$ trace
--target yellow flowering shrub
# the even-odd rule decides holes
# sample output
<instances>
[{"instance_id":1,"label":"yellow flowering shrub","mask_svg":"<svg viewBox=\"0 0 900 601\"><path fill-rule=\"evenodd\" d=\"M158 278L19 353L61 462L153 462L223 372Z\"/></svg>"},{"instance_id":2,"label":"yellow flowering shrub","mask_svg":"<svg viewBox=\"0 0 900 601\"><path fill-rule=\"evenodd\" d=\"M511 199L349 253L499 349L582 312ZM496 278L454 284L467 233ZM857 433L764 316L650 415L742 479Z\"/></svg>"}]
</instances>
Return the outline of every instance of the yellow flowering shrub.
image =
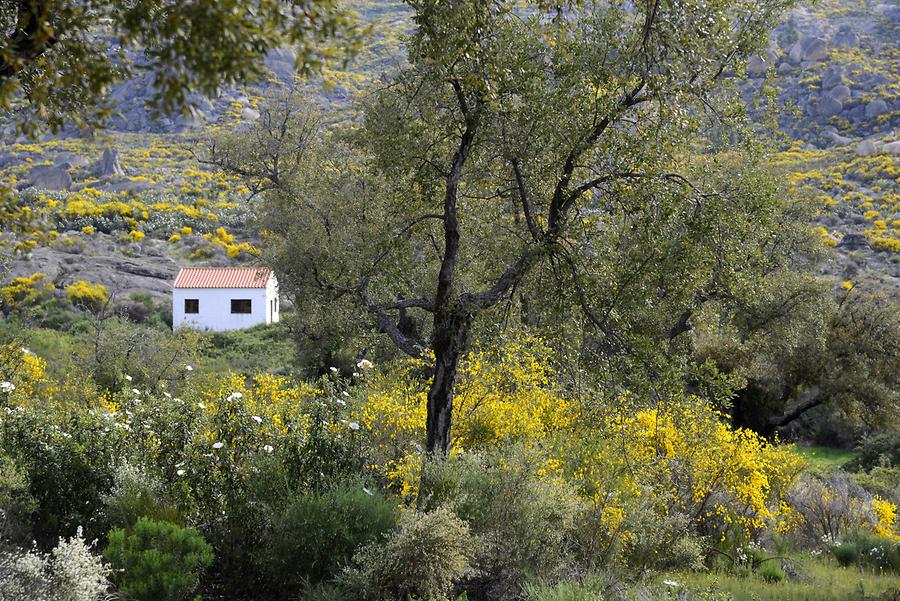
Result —
<instances>
[{"instance_id":1,"label":"yellow flowering shrub","mask_svg":"<svg viewBox=\"0 0 900 601\"><path fill-rule=\"evenodd\" d=\"M872 529L876 535L892 539L896 541L900 541L900 533L897 532L897 508L895 504L875 494L872 500L872 509L875 516L875 521Z\"/></svg>"},{"instance_id":2,"label":"yellow flowering shrub","mask_svg":"<svg viewBox=\"0 0 900 601\"><path fill-rule=\"evenodd\" d=\"M895 239L883 237L877 237L870 239L871 248L881 251L886 251L894 253L900 253L900 239Z\"/></svg>"},{"instance_id":3,"label":"yellow flowering shrub","mask_svg":"<svg viewBox=\"0 0 900 601\"><path fill-rule=\"evenodd\" d=\"M297 384L287 378L270 374L258 374L248 380L242 376L232 374L226 377L216 380L201 387L198 392L203 406L202 410L208 414L221 414L228 422L235 418L234 412L239 411L258 424L263 431L273 435L285 434L289 428L304 430L308 427L309 418L305 403L319 394L320 390L308 383ZM213 443L221 433L212 431L206 434Z\"/></svg>"},{"instance_id":4,"label":"yellow flowering shrub","mask_svg":"<svg viewBox=\"0 0 900 601\"><path fill-rule=\"evenodd\" d=\"M498 349L475 349L461 365L454 401L454 426L451 452L513 442L534 443L550 435L573 427L578 413L577 405L563 395L552 366L552 351L540 338L522 337L509 340ZM369 393L359 409L359 419L365 426L378 452L381 469L403 490L410 493L416 489L419 462L418 446L424 439L427 391L427 383L422 377L424 361L407 360L382 373L374 375Z\"/></svg>"},{"instance_id":5,"label":"yellow flowering shrub","mask_svg":"<svg viewBox=\"0 0 900 601\"><path fill-rule=\"evenodd\" d=\"M67 298L74 304L79 305L83 305L89 308L95 309L101 306L108 301L109 297L108 290L104 285L92 283L84 280L79 280L71 284L65 288Z\"/></svg>"},{"instance_id":6,"label":"yellow flowering shrub","mask_svg":"<svg viewBox=\"0 0 900 601\"><path fill-rule=\"evenodd\" d=\"M243 253L251 255L258 255L259 251L257 248L247 242L235 243L233 234L229 233L224 227L218 227L215 231L206 233L202 236L206 243L198 247L191 255L193 259L207 258L213 255L215 249L223 249L229 258L237 258ZM182 228L182 234L185 230L191 231L190 228ZM215 217L215 214L210 214L209 218Z\"/></svg>"},{"instance_id":7,"label":"yellow flowering shrub","mask_svg":"<svg viewBox=\"0 0 900 601\"><path fill-rule=\"evenodd\" d=\"M791 448L769 443L749 430L730 428L726 417L698 399L677 400L657 409L626 409L630 404L604 409L600 415L584 414L579 403L568 399L559 386L551 351L540 339L523 338L508 340L500 349L474 351L461 366L454 406L453 444L451 454L510 443L541 450L545 457L539 469L542 479L569 480L594 507L600 529L620 543L634 537L625 527L642 496L651 498L650 506L662 517L673 511L688 516L721 537L733 531L745 536L783 521L788 507L782 502L788 486L802 469L802 460ZM426 390L421 362L409 361L373 377L369 393L358 410L375 448L375 465L403 495L416 495L421 468L420 445L424 437Z\"/></svg>"},{"instance_id":8,"label":"yellow flowering shrub","mask_svg":"<svg viewBox=\"0 0 900 601\"><path fill-rule=\"evenodd\" d=\"M29 276L15 277L0 289L0 302L4 311L8 312L17 308L31 304L38 301L52 289L52 285L46 281L46 274L38 272Z\"/></svg>"},{"instance_id":9,"label":"yellow flowering shrub","mask_svg":"<svg viewBox=\"0 0 900 601\"><path fill-rule=\"evenodd\" d=\"M47 365L44 360L26 349L7 343L0 346L0 398L5 398L7 405L26 406L32 404L33 400L45 396L51 384L47 376Z\"/></svg>"},{"instance_id":10,"label":"yellow flowering shrub","mask_svg":"<svg viewBox=\"0 0 900 601\"><path fill-rule=\"evenodd\" d=\"M595 525L590 527L600 539L596 545L610 550L610 556L616 558L628 552L632 544L636 544L648 523L664 523L671 519L688 519L717 540L745 539L768 527L782 527L789 522L791 509L784 501L790 485L802 470L802 460L791 448L769 443L751 431L731 428L723 416L707 403L696 399L673 401L656 408L636 408L625 399L620 406L591 417L599 424L594 433L584 429L580 436L563 439L554 451L561 460L563 472L594 505Z\"/></svg>"}]
</instances>

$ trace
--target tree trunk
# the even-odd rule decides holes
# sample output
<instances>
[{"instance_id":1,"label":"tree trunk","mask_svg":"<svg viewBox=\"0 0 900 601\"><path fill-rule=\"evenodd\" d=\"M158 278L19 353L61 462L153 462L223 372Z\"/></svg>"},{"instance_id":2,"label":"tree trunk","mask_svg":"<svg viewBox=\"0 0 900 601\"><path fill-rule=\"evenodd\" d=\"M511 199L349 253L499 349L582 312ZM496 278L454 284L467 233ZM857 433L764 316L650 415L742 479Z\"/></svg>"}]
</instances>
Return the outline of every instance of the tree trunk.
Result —
<instances>
[{"instance_id":1,"label":"tree trunk","mask_svg":"<svg viewBox=\"0 0 900 601\"><path fill-rule=\"evenodd\" d=\"M426 460L439 456L446 456L449 450L452 421L452 413L453 397L459 362L468 347L470 319L465 310L457 303L435 314L432 347L435 357L434 372L427 399L426 433L425 448Z\"/></svg>"}]
</instances>

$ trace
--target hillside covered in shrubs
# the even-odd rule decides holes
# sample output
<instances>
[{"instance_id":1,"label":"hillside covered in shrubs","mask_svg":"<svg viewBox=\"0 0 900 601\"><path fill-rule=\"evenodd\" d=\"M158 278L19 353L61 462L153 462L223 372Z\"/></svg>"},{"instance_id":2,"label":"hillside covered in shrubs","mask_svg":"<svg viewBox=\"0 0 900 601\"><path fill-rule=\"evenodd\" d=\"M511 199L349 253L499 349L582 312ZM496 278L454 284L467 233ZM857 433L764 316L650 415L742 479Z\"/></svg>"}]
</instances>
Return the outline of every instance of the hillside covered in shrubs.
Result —
<instances>
[{"instance_id":1,"label":"hillside covered in shrubs","mask_svg":"<svg viewBox=\"0 0 900 601\"><path fill-rule=\"evenodd\" d=\"M359 1L303 0L288 14L276 3L79 3L62 0L40 14L28 1L0 19L14 35L0 45L0 491L0 601L181 601L640 601L886 601L900 598L900 57L900 9L876 0L659 2ZM282 323L229 332L172 331L171 283L184 265L265 265L276 272L284 308Z\"/></svg>"}]
</instances>

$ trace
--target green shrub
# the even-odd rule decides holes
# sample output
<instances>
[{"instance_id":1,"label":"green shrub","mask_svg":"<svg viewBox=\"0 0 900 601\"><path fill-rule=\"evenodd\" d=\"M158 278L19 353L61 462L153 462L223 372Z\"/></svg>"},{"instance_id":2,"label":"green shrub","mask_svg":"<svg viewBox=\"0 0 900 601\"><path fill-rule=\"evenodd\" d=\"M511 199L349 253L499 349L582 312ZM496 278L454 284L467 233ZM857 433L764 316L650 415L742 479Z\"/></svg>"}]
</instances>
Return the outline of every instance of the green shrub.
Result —
<instances>
[{"instance_id":1,"label":"green shrub","mask_svg":"<svg viewBox=\"0 0 900 601\"><path fill-rule=\"evenodd\" d=\"M274 517L271 526L263 539L258 558L267 581L283 594L298 592L305 583L319 583L336 575L360 546L375 540L391 529L396 523L395 503L385 497L373 487L365 488L362 482L353 480L338 483L320 492L314 491L299 495Z\"/></svg>"},{"instance_id":2,"label":"green shrub","mask_svg":"<svg viewBox=\"0 0 900 601\"><path fill-rule=\"evenodd\" d=\"M114 579L120 592L137 601L177 601L189 599L196 590L202 573L213 561L213 550L194 529L181 527L170 523L153 521L147 518L141 518L129 529L113 529L109 535L109 543L103 555L116 571Z\"/></svg>"},{"instance_id":3,"label":"green shrub","mask_svg":"<svg viewBox=\"0 0 900 601\"><path fill-rule=\"evenodd\" d=\"M842 566L856 565L862 567L893 572L900 572L900 541L878 536L867 530L858 529L846 533L837 540L830 548L831 553Z\"/></svg>"},{"instance_id":4,"label":"green shrub","mask_svg":"<svg viewBox=\"0 0 900 601\"><path fill-rule=\"evenodd\" d=\"M303 601L351 601L345 588L337 584L328 583L330 584L321 583L305 589L299 597Z\"/></svg>"},{"instance_id":5,"label":"green shrub","mask_svg":"<svg viewBox=\"0 0 900 601\"><path fill-rule=\"evenodd\" d=\"M564 581L551 584L544 581L531 582L526 584L523 590L523 601L600 601L605 598L605 594L610 584L595 577L581 580L576 582Z\"/></svg>"},{"instance_id":6,"label":"green shrub","mask_svg":"<svg viewBox=\"0 0 900 601\"><path fill-rule=\"evenodd\" d=\"M162 484L144 469L128 463L122 463L114 473L114 483L111 492L103 497L103 501L108 524L112 527L127 527L132 525L141 517L147 517L159 521L181 523L181 517L177 509L165 498Z\"/></svg>"},{"instance_id":7,"label":"green shrub","mask_svg":"<svg viewBox=\"0 0 900 601\"><path fill-rule=\"evenodd\" d=\"M31 540L31 514L37 506L29 491L28 476L13 460L6 456L0 456L0 540L25 545Z\"/></svg>"},{"instance_id":8,"label":"green shrub","mask_svg":"<svg viewBox=\"0 0 900 601\"><path fill-rule=\"evenodd\" d=\"M512 446L481 453L465 453L457 458L428 465L422 483L429 496L422 502L423 508L446 507L467 522L472 532L482 542L475 563L481 585L488 587L502 586L515 591L527 577L550 576L566 561L568 536L581 506L571 489L558 486L537 476L538 466L521 447Z\"/></svg>"},{"instance_id":9,"label":"green shrub","mask_svg":"<svg viewBox=\"0 0 900 601\"><path fill-rule=\"evenodd\" d=\"M475 539L471 536L468 525L446 508L439 508L428 512L404 514L398 528L383 542L370 543L358 551L353 560L354 565L345 571L341 578L350 598L371 601L384 601L415 598L419 601L446 601L455 585L469 572L476 549Z\"/></svg>"},{"instance_id":10,"label":"green shrub","mask_svg":"<svg viewBox=\"0 0 900 601\"><path fill-rule=\"evenodd\" d=\"M586 512L579 520L575 538L579 543L578 548L580 559L590 566L601 567L604 560L615 557L626 565L637 570L702 570L705 553L705 542L695 533L695 525L690 517L674 508L664 513L659 511L652 493L648 492L639 497L630 499L626 516L620 529L632 534L626 541L612 536L611 547L597 557L585 556L593 547L588 539L605 540L611 537L597 530L606 528L596 511Z\"/></svg>"},{"instance_id":11,"label":"green shrub","mask_svg":"<svg viewBox=\"0 0 900 601\"><path fill-rule=\"evenodd\" d=\"M883 467L900 466L900 435L893 433L887 433L867 438L858 448L858 453L856 457L843 466L850 471L867 471L875 467Z\"/></svg>"},{"instance_id":12,"label":"green shrub","mask_svg":"<svg viewBox=\"0 0 900 601\"><path fill-rule=\"evenodd\" d=\"M100 415L93 412L81 411L70 414L33 409L8 412L0 422L0 447L26 475L29 485L29 493L37 505L33 513L33 536L40 545L46 548L51 546L61 537L73 536L79 527L84 527L89 539L101 537L107 530L100 511L103 496L112 489L114 468L124 446L122 429L114 428Z\"/></svg>"},{"instance_id":13,"label":"green shrub","mask_svg":"<svg viewBox=\"0 0 900 601\"><path fill-rule=\"evenodd\" d=\"M781 582L786 577L779 561L770 560L762 563L758 569L758 575L765 581L771 583Z\"/></svg>"},{"instance_id":14,"label":"green shrub","mask_svg":"<svg viewBox=\"0 0 900 601\"><path fill-rule=\"evenodd\" d=\"M854 482L864 488L869 492L887 499L896 504L900 504L900 466L892 467L885 467L877 466L866 472L861 471L852 475Z\"/></svg>"},{"instance_id":15,"label":"green shrub","mask_svg":"<svg viewBox=\"0 0 900 601\"><path fill-rule=\"evenodd\" d=\"M842 567L846 567L857 564L859 561L859 551L856 545L851 543L843 543L839 542L830 547L831 553Z\"/></svg>"}]
</instances>

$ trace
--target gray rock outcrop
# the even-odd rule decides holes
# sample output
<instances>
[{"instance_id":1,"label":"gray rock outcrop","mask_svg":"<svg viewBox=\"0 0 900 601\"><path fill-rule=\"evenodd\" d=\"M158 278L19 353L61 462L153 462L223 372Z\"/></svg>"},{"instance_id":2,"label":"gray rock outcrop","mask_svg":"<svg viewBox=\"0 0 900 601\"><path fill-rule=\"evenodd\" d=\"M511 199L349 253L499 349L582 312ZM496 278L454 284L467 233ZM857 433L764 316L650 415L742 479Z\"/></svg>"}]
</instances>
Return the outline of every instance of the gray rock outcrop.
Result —
<instances>
[{"instance_id":1,"label":"gray rock outcrop","mask_svg":"<svg viewBox=\"0 0 900 601\"><path fill-rule=\"evenodd\" d=\"M849 87L845 85L835 85L832 89L828 91L827 95L831 98L842 103L846 103L847 101L851 99L852 93Z\"/></svg>"},{"instance_id":2,"label":"gray rock outcrop","mask_svg":"<svg viewBox=\"0 0 900 601\"><path fill-rule=\"evenodd\" d=\"M788 55L788 60L794 64L814 63L822 61L828 58L830 49L828 44L824 39L817 37L806 37L796 42L791 48Z\"/></svg>"},{"instance_id":3,"label":"gray rock outcrop","mask_svg":"<svg viewBox=\"0 0 900 601\"><path fill-rule=\"evenodd\" d=\"M871 248L867 238L861 234L850 233L845 235L838 244L838 248L840 248L852 251L859 250L865 250Z\"/></svg>"},{"instance_id":4,"label":"gray rock outcrop","mask_svg":"<svg viewBox=\"0 0 900 601\"><path fill-rule=\"evenodd\" d=\"M856 47L859 45L860 41L858 34L845 24L836 32L832 38L832 42L835 46Z\"/></svg>"},{"instance_id":5,"label":"gray rock outcrop","mask_svg":"<svg viewBox=\"0 0 900 601\"><path fill-rule=\"evenodd\" d=\"M255 121L259 119L260 113L252 108L248 107L241 110L241 118L246 121Z\"/></svg>"},{"instance_id":6,"label":"gray rock outcrop","mask_svg":"<svg viewBox=\"0 0 900 601\"><path fill-rule=\"evenodd\" d=\"M100 160L93 165L93 174L99 177L108 177L120 175L124 175L125 172L118 160L118 151L112 148L108 148L104 151Z\"/></svg>"},{"instance_id":7,"label":"gray rock outcrop","mask_svg":"<svg viewBox=\"0 0 900 601\"><path fill-rule=\"evenodd\" d=\"M30 186L36 189L53 191L68 190L72 184L72 178L66 170L60 167L48 165L41 165L32 168L29 172L28 177Z\"/></svg>"},{"instance_id":8,"label":"gray rock outcrop","mask_svg":"<svg viewBox=\"0 0 900 601\"><path fill-rule=\"evenodd\" d=\"M846 146L852 143L852 139L848 137L839 135L835 132L826 132L826 134L832 141L835 146Z\"/></svg>"},{"instance_id":9,"label":"gray rock outcrop","mask_svg":"<svg viewBox=\"0 0 900 601\"><path fill-rule=\"evenodd\" d=\"M829 95L825 95L820 98L818 108L820 115L827 117L834 116L840 114L843 109L843 104L841 101L834 98Z\"/></svg>"},{"instance_id":10,"label":"gray rock outcrop","mask_svg":"<svg viewBox=\"0 0 900 601\"><path fill-rule=\"evenodd\" d=\"M863 140L856 145L855 151L858 156L866 157L877 153L878 149L874 141L872 140Z\"/></svg>"},{"instance_id":11,"label":"gray rock outcrop","mask_svg":"<svg viewBox=\"0 0 900 601\"><path fill-rule=\"evenodd\" d=\"M88 160L85 158L70 152L60 152L54 158L54 165L64 169L83 166L88 164ZM68 164L68 168L64 166Z\"/></svg>"},{"instance_id":12,"label":"gray rock outcrop","mask_svg":"<svg viewBox=\"0 0 900 601\"><path fill-rule=\"evenodd\" d=\"M865 110L865 115L867 119L870 119L885 113L889 110L886 102L881 99L876 99L867 104Z\"/></svg>"}]
</instances>

